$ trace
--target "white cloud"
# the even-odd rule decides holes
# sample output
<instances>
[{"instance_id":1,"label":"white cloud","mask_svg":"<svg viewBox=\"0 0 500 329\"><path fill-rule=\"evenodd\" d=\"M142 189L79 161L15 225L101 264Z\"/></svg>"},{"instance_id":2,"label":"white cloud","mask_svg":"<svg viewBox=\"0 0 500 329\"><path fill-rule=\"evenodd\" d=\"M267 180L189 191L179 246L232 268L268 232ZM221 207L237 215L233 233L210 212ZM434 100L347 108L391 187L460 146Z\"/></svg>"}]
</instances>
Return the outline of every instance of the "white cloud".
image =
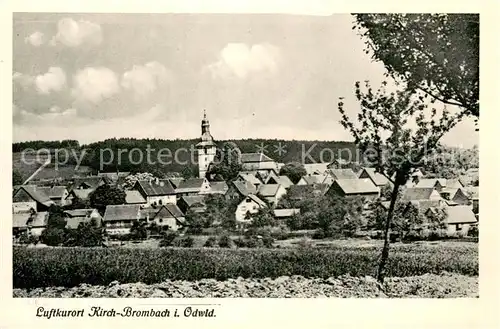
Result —
<instances>
[{"instance_id":1,"label":"white cloud","mask_svg":"<svg viewBox=\"0 0 500 329\"><path fill-rule=\"evenodd\" d=\"M34 81L34 77L33 77L29 75L23 74L19 72L14 72L13 75L12 80L13 78L13 82L17 83L23 87L23 88L27 88L33 85Z\"/></svg>"},{"instance_id":2,"label":"white cloud","mask_svg":"<svg viewBox=\"0 0 500 329\"><path fill-rule=\"evenodd\" d=\"M25 38L25 43L31 44L32 46L37 47L41 46L44 42L44 34L41 32L37 31Z\"/></svg>"},{"instance_id":3,"label":"white cloud","mask_svg":"<svg viewBox=\"0 0 500 329\"><path fill-rule=\"evenodd\" d=\"M207 67L214 77L225 77L234 76L243 79L256 72L274 73L278 70L281 56L279 50L276 46L269 44L257 44L250 46L243 43L230 43L219 53L220 58L218 62L212 64Z\"/></svg>"},{"instance_id":4,"label":"white cloud","mask_svg":"<svg viewBox=\"0 0 500 329\"><path fill-rule=\"evenodd\" d=\"M59 67L50 67L47 73L40 75L36 76L35 83L37 91L41 94L48 94L54 91L61 91L66 83L66 75L63 69Z\"/></svg>"},{"instance_id":5,"label":"white cloud","mask_svg":"<svg viewBox=\"0 0 500 329\"><path fill-rule=\"evenodd\" d=\"M121 82L122 87L133 92L136 98L142 98L151 94L157 90L159 86L169 81L170 75L169 71L160 63L155 61L142 65L134 65L132 69L124 73Z\"/></svg>"},{"instance_id":6,"label":"white cloud","mask_svg":"<svg viewBox=\"0 0 500 329\"><path fill-rule=\"evenodd\" d=\"M78 102L92 103L96 104L99 103L105 99L110 97L119 92L120 89L117 76L112 70L104 67L88 67L78 71L73 78L73 87L72 94Z\"/></svg>"},{"instance_id":7,"label":"white cloud","mask_svg":"<svg viewBox=\"0 0 500 329\"><path fill-rule=\"evenodd\" d=\"M102 41L102 31L100 25L95 23L83 20L76 21L70 18L64 18L59 21L57 28L58 31L51 41L51 45L56 45L57 43L61 43L69 47L77 47L84 44L93 45L99 45Z\"/></svg>"}]
</instances>

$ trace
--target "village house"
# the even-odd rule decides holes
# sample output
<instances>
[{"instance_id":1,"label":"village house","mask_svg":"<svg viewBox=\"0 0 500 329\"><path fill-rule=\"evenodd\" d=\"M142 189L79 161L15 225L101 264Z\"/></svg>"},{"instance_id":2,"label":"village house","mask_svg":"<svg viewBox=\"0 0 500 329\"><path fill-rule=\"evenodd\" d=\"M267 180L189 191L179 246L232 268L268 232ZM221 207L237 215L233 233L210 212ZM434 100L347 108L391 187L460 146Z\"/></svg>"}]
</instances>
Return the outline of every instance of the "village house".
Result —
<instances>
[{"instance_id":1,"label":"village house","mask_svg":"<svg viewBox=\"0 0 500 329\"><path fill-rule=\"evenodd\" d=\"M276 183L282 185L285 189L289 189L290 187L294 185L293 183L288 176L284 175L280 175L279 177L279 181ZM265 183L268 184L270 183Z\"/></svg>"},{"instance_id":2,"label":"village house","mask_svg":"<svg viewBox=\"0 0 500 329\"><path fill-rule=\"evenodd\" d=\"M126 177L130 175L130 172L122 172L116 171L118 172L98 172L97 176L100 177L105 177L111 185L117 186L118 187L122 187L126 181Z\"/></svg>"},{"instance_id":3,"label":"village house","mask_svg":"<svg viewBox=\"0 0 500 329\"><path fill-rule=\"evenodd\" d=\"M276 172L272 171L270 171L267 175L263 176L261 176L258 172L257 176L258 175L257 177L261 178L261 179L264 183L265 184L279 184L279 180L280 180L279 176Z\"/></svg>"},{"instance_id":4,"label":"village house","mask_svg":"<svg viewBox=\"0 0 500 329\"><path fill-rule=\"evenodd\" d=\"M374 168L363 167L358 177L358 178L362 179L366 179L366 178L370 179L373 183L375 185L380 188L390 183L387 177L382 174L383 173L376 172Z\"/></svg>"},{"instance_id":5,"label":"village house","mask_svg":"<svg viewBox=\"0 0 500 329\"><path fill-rule=\"evenodd\" d=\"M446 221L449 233L457 233L462 232L459 234L467 235L468 231L472 225L478 224L478 222L470 206L459 205L459 206L448 207L447 209L448 215Z\"/></svg>"},{"instance_id":6,"label":"village house","mask_svg":"<svg viewBox=\"0 0 500 329\"><path fill-rule=\"evenodd\" d=\"M69 193L65 186L53 186L51 187L37 187L37 190L43 193L48 196L50 200L54 202L54 204L61 206L68 204L67 197Z\"/></svg>"},{"instance_id":7,"label":"village house","mask_svg":"<svg viewBox=\"0 0 500 329\"><path fill-rule=\"evenodd\" d=\"M285 224L287 220L291 218L295 215L301 214L300 213L300 209L296 208L291 208L287 209L275 209L273 210L274 216L277 221L282 223Z\"/></svg>"},{"instance_id":8,"label":"village house","mask_svg":"<svg viewBox=\"0 0 500 329\"><path fill-rule=\"evenodd\" d=\"M68 194L66 197L66 204L73 204L74 201L78 199L84 202L88 201L91 193L95 190L93 189L72 189Z\"/></svg>"},{"instance_id":9,"label":"village house","mask_svg":"<svg viewBox=\"0 0 500 329\"><path fill-rule=\"evenodd\" d=\"M172 178L168 178L169 181L174 189L176 189L180 186L179 185L184 179L180 177L174 177Z\"/></svg>"},{"instance_id":10,"label":"village house","mask_svg":"<svg viewBox=\"0 0 500 329\"><path fill-rule=\"evenodd\" d=\"M333 177L329 175L321 174L317 174L315 175L311 175L303 176L296 185L311 185L324 184L330 186L333 182Z\"/></svg>"},{"instance_id":11,"label":"village house","mask_svg":"<svg viewBox=\"0 0 500 329\"><path fill-rule=\"evenodd\" d=\"M146 198L146 205L149 206L166 204L170 203L175 204L176 202L176 193L174 189L168 180L162 180L156 179L154 180L141 180L136 182L132 189L138 191L145 200Z\"/></svg>"},{"instance_id":12,"label":"village house","mask_svg":"<svg viewBox=\"0 0 500 329\"><path fill-rule=\"evenodd\" d=\"M402 200L408 201L415 200L442 200L441 196L437 190L431 187L425 188L420 188L414 187L412 188L406 188L403 192L402 196Z\"/></svg>"},{"instance_id":13,"label":"village house","mask_svg":"<svg viewBox=\"0 0 500 329\"><path fill-rule=\"evenodd\" d=\"M251 215L257 213L261 209L267 207L266 203L259 198L255 194L250 194L244 198L238 205L235 212L235 217L237 222L242 224L251 222Z\"/></svg>"},{"instance_id":14,"label":"village house","mask_svg":"<svg viewBox=\"0 0 500 329\"><path fill-rule=\"evenodd\" d=\"M143 206L147 206L147 201L138 190L125 190L125 203L128 204L137 204Z\"/></svg>"},{"instance_id":15,"label":"village house","mask_svg":"<svg viewBox=\"0 0 500 329\"><path fill-rule=\"evenodd\" d=\"M75 189L90 189L94 190L98 188L98 187L106 184L110 184L112 182L106 177L93 176L90 176L86 177L79 177L74 179L72 184L70 184L70 190Z\"/></svg>"},{"instance_id":16,"label":"village house","mask_svg":"<svg viewBox=\"0 0 500 329\"><path fill-rule=\"evenodd\" d=\"M54 203L43 191L39 190L37 186L31 185L23 185L14 190L13 197L13 213L28 212L32 209L37 212L46 211Z\"/></svg>"},{"instance_id":17,"label":"village house","mask_svg":"<svg viewBox=\"0 0 500 329\"><path fill-rule=\"evenodd\" d=\"M262 182L258 177L259 176L257 172L253 171L254 172L239 172L236 181L245 182L247 182L253 185L256 190L259 186L263 184L263 180Z\"/></svg>"},{"instance_id":18,"label":"village house","mask_svg":"<svg viewBox=\"0 0 500 329\"><path fill-rule=\"evenodd\" d=\"M276 162L263 153L242 153L240 159L243 171L262 171L267 172L271 171L278 172L278 167Z\"/></svg>"},{"instance_id":19,"label":"village house","mask_svg":"<svg viewBox=\"0 0 500 329\"><path fill-rule=\"evenodd\" d=\"M225 195L227 192L229 188L226 182L224 181L214 181L209 183L210 187L209 192L206 193L209 194L214 194Z\"/></svg>"},{"instance_id":20,"label":"village house","mask_svg":"<svg viewBox=\"0 0 500 329\"><path fill-rule=\"evenodd\" d=\"M197 213L202 213L206 211L206 206L205 202L204 197L203 195L194 195L192 196L184 196L179 199L177 203L177 205L181 211L185 214L190 210Z\"/></svg>"},{"instance_id":21,"label":"village house","mask_svg":"<svg viewBox=\"0 0 500 329\"><path fill-rule=\"evenodd\" d=\"M45 228L47 227L48 217L49 213L45 211L39 212L31 211L33 212L13 213L13 232L14 236L18 236L21 233L25 232L29 235L40 236Z\"/></svg>"},{"instance_id":22,"label":"village house","mask_svg":"<svg viewBox=\"0 0 500 329\"><path fill-rule=\"evenodd\" d=\"M330 163L327 165L327 169L347 169L351 167L351 165L350 161L340 158L336 158L338 159L335 159Z\"/></svg>"},{"instance_id":23,"label":"village house","mask_svg":"<svg viewBox=\"0 0 500 329\"><path fill-rule=\"evenodd\" d=\"M375 185L370 179L349 179L339 179L335 180L327 192L328 195L335 195L348 198L359 197L363 197L368 200L373 200L377 199L380 195L380 188Z\"/></svg>"},{"instance_id":24,"label":"village house","mask_svg":"<svg viewBox=\"0 0 500 329\"><path fill-rule=\"evenodd\" d=\"M108 235L112 236L130 234L130 229L135 221L139 221L141 214L141 209L140 205L107 205L103 219L103 223L106 231Z\"/></svg>"},{"instance_id":25,"label":"village house","mask_svg":"<svg viewBox=\"0 0 500 329\"><path fill-rule=\"evenodd\" d=\"M178 200L183 196L195 195L202 194L210 194L211 188L209 181L205 178L192 178L181 181L175 192Z\"/></svg>"},{"instance_id":26,"label":"village house","mask_svg":"<svg viewBox=\"0 0 500 329\"><path fill-rule=\"evenodd\" d=\"M165 230L169 230L176 231L181 227L185 226L185 217L181 210L174 204L165 204L158 208L147 208L141 210L141 220L149 224L154 222L158 227L162 227L164 231Z\"/></svg>"},{"instance_id":27,"label":"village house","mask_svg":"<svg viewBox=\"0 0 500 329\"><path fill-rule=\"evenodd\" d=\"M326 192L328 190L329 186L325 184L317 184L315 185L294 185L290 187L288 191L287 196L290 200L297 201L314 198L323 196Z\"/></svg>"},{"instance_id":28,"label":"village house","mask_svg":"<svg viewBox=\"0 0 500 329\"><path fill-rule=\"evenodd\" d=\"M71 229L77 229L80 223L90 223L93 219L97 227L102 227L102 217L96 209L76 209L74 210L68 210L64 211L64 215L66 220L66 228Z\"/></svg>"},{"instance_id":29,"label":"village house","mask_svg":"<svg viewBox=\"0 0 500 329\"><path fill-rule=\"evenodd\" d=\"M287 191L282 185L278 184L264 184L259 187L257 195L262 199L273 205L277 205L279 201L287 192Z\"/></svg>"},{"instance_id":30,"label":"village house","mask_svg":"<svg viewBox=\"0 0 500 329\"><path fill-rule=\"evenodd\" d=\"M464 190L461 188L450 188L446 187L441 190L440 194L441 196L446 202L449 206L462 205L468 205L472 202L471 201Z\"/></svg>"},{"instance_id":31,"label":"village house","mask_svg":"<svg viewBox=\"0 0 500 329\"><path fill-rule=\"evenodd\" d=\"M226 194L226 199L228 200L241 199L249 195L250 194L256 194L257 190L255 186L251 183L247 181L243 181L235 180L230 184L228 192Z\"/></svg>"}]
</instances>

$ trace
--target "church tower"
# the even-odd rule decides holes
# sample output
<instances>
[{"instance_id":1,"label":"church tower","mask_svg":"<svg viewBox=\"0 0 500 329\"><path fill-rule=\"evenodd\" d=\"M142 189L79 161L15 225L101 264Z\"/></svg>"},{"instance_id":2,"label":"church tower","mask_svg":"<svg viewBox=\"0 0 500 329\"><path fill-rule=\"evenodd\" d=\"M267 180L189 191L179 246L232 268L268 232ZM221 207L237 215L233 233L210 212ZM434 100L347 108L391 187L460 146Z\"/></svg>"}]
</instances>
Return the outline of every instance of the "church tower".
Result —
<instances>
[{"instance_id":1,"label":"church tower","mask_svg":"<svg viewBox=\"0 0 500 329\"><path fill-rule=\"evenodd\" d=\"M209 122L206 116L205 110L203 118L201 125L201 140L196 146L198 155L199 177L201 178L205 178L208 168L215 158L216 154L216 146L212 137L209 130L210 126Z\"/></svg>"}]
</instances>

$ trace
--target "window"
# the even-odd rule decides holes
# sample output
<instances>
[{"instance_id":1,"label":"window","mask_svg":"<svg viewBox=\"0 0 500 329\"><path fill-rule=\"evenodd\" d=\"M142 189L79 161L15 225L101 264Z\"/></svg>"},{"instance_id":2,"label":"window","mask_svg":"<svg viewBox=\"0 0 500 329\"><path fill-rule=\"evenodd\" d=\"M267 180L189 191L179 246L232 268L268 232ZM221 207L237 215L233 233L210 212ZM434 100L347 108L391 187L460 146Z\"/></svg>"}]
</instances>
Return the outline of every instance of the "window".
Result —
<instances>
[{"instance_id":1,"label":"window","mask_svg":"<svg viewBox=\"0 0 500 329\"><path fill-rule=\"evenodd\" d=\"M461 231L462 229L462 224L456 224L456 231Z\"/></svg>"},{"instance_id":2,"label":"window","mask_svg":"<svg viewBox=\"0 0 500 329\"><path fill-rule=\"evenodd\" d=\"M161 219L160 217L159 222L162 223L163 221L162 217Z\"/></svg>"}]
</instances>

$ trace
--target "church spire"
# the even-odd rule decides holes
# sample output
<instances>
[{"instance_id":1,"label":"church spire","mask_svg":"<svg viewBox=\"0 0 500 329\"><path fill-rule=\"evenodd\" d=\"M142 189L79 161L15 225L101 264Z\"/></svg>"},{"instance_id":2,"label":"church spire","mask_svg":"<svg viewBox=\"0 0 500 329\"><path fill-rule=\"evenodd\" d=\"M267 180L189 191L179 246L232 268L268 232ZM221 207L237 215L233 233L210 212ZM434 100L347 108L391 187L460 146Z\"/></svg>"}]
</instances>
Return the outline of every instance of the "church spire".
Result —
<instances>
[{"instance_id":1,"label":"church spire","mask_svg":"<svg viewBox=\"0 0 500 329\"><path fill-rule=\"evenodd\" d=\"M209 122L206 116L206 110L204 110L203 118L201 126L202 130L202 139L204 135L210 135L210 134L209 130L210 126Z\"/></svg>"}]
</instances>

